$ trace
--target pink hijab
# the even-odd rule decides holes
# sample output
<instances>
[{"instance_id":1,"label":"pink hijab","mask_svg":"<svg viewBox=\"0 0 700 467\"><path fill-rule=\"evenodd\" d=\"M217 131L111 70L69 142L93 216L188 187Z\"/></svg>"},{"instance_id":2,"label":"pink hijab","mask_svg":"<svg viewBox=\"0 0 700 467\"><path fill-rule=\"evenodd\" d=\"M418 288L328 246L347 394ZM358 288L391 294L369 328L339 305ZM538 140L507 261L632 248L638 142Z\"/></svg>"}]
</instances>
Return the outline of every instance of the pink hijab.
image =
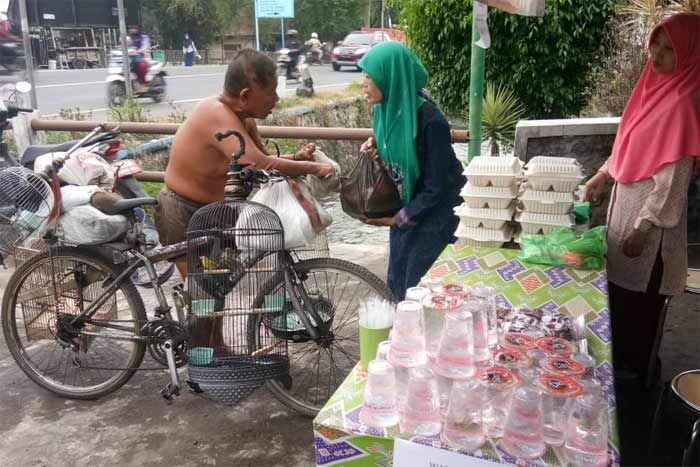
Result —
<instances>
[{"instance_id":1,"label":"pink hijab","mask_svg":"<svg viewBox=\"0 0 700 467\"><path fill-rule=\"evenodd\" d=\"M700 157L700 13L683 13L672 16L660 23L651 34L650 44L662 27L673 45L676 62L674 72L667 74L653 73L651 59L647 64L632 94L623 114L608 166L611 176L619 183L632 183L652 177L663 165L676 162L686 157Z\"/></svg>"}]
</instances>

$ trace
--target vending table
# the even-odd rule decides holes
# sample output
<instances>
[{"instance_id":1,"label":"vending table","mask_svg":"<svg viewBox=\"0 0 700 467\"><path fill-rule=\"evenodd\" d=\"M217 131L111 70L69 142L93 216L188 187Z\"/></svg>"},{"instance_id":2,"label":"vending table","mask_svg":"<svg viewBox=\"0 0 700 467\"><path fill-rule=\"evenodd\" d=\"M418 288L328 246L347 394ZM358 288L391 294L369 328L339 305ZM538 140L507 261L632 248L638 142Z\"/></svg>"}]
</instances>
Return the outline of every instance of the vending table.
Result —
<instances>
[{"instance_id":1,"label":"vending table","mask_svg":"<svg viewBox=\"0 0 700 467\"><path fill-rule=\"evenodd\" d=\"M589 352L596 360L596 375L600 380L609 405L609 449L612 465L619 465L619 445L616 419L612 359L612 344L606 272L602 271L587 271L524 263L516 258L520 250L448 246L429 272L431 276L443 278L445 282L457 282L470 286L481 284L495 288L498 306L514 308L521 306L536 307L541 309L556 308L574 318L583 317ZM399 433L398 427L383 429L370 428L359 423L359 414L363 398L365 379L362 369L358 365L328 401L313 422L317 466L393 466L394 454L401 457L403 466L409 458L416 461L416 465L447 465L440 455L450 456L463 455L458 465L514 464L536 466L551 466L566 465L561 450L549 447L541 459L528 461L513 458L497 447L497 440L491 439L478 451L467 454L446 446L438 438L409 438ZM418 457L430 455L435 455L435 461L420 463ZM430 446L442 451L427 449L428 453L422 452L419 445Z\"/></svg>"}]
</instances>

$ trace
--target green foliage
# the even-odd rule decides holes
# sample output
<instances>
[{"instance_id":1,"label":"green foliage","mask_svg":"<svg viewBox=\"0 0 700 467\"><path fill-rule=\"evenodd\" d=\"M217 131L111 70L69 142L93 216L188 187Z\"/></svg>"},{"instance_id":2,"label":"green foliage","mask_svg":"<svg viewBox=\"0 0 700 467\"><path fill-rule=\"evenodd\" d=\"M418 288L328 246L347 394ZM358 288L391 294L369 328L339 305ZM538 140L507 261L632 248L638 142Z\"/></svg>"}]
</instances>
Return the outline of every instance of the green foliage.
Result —
<instances>
[{"instance_id":1,"label":"green foliage","mask_svg":"<svg viewBox=\"0 0 700 467\"><path fill-rule=\"evenodd\" d=\"M157 198L158 194L161 191L163 184L159 182L140 182L142 187L149 197Z\"/></svg>"},{"instance_id":2,"label":"green foliage","mask_svg":"<svg viewBox=\"0 0 700 467\"><path fill-rule=\"evenodd\" d=\"M492 43L486 55L486 76L489 81L508 83L526 108L528 117L560 117L579 113L585 102L585 94L591 69L603 52L601 45L610 20L615 11L616 0L577 1L571 0L547 0L544 18L532 18L513 15L490 9L489 21ZM448 113L460 115L468 105L472 0L394 0L402 6L402 20L408 36L409 43L422 59L431 75L430 87Z\"/></svg>"},{"instance_id":3,"label":"green foliage","mask_svg":"<svg viewBox=\"0 0 700 467\"><path fill-rule=\"evenodd\" d=\"M492 155L497 156L499 153L499 143L509 146L513 144L515 133L515 129L518 122L523 116L526 111L512 90L505 86L497 86L490 82L488 83L483 105L482 120L482 127L483 139L491 139Z\"/></svg>"},{"instance_id":4,"label":"green foliage","mask_svg":"<svg viewBox=\"0 0 700 467\"><path fill-rule=\"evenodd\" d=\"M366 14L366 0L295 0L295 18L289 21L290 25L299 31L304 40L309 39L311 32L318 32L320 41L329 41L334 42L342 39L348 32L358 29L364 25Z\"/></svg>"},{"instance_id":5,"label":"green foliage","mask_svg":"<svg viewBox=\"0 0 700 467\"><path fill-rule=\"evenodd\" d=\"M147 122L151 121L149 112L139 105L136 99L131 95L129 95L123 106L115 106L110 109L112 118L114 121L125 122Z\"/></svg>"}]
</instances>

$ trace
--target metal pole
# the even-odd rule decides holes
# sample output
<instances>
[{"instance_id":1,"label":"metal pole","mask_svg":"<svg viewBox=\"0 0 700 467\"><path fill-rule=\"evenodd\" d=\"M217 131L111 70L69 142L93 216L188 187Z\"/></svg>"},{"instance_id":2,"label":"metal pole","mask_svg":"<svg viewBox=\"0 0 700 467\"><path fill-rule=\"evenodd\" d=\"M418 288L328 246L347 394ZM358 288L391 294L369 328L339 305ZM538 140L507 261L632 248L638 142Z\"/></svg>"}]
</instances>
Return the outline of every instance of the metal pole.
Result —
<instances>
[{"instance_id":1,"label":"metal pole","mask_svg":"<svg viewBox=\"0 0 700 467\"><path fill-rule=\"evenodd\" d=\"M381 0L381 19L380 23L382 32L385 31L384 30L385 14L385 4L384 0ZM382 34L382 41L384 38L383 32Z\"/></svg>"},{"instance_id":2,"label":"metal pole","mask_svg":"<svg viewBox=\"0 0 700 467\"><path fill-rule=\"evenodd\" d=\"M31 85L30 98L32 108L37 109L38 107L34 74L34 67L32 51L30 39L26 0L19 0L22 33L25 57L27 79Z\"/></svg>"},{"instance_id":3,"label":"metal pole","mask_svg":"<svg viewBox=\"0 0 700 467\"><path fill-rule=\"evenodd\" d=\"M257 0L254 0L254 13L255 19L254 17L255 26L256 48L259 52L260 48L259 27L257 3Z\"/></svg>"},{"instance_id":4,"label":"metal pole","mask_svg":"<svg viewBox=\"0 0 700 467\"><path fill-rule=\"evenodd\" d=\"M117 4L119 20L120 36L121 46L123 57L123 74L124 72L126 91L127 95L132 95L132 86L127 41L127 35L124 6L124 0L117 0Z\"/></svg>"},{"instance_id":5,"label":"metal pole","mask_svg":"<svg viewBox=\"0 0 700 467\"><path fill-rule=\"evenodd\" d=\"M469 137L470 135L468 156L469 160L481 154L482 134L482 119L483 97L484 81L485 59L485 50L475 45L480 37L478 33L475 15L473 15L472 28L471 55L470 81L469 118Z\"/></svg>"},{"instance_id":6,"label":"metal pole","mask_svg":"<svg viewBox=\"0 0 700 467\"><path fill-rule=\"evenodd\" d=\"M366 27L371 27L371 16L372 4L373 0L367 0L367 12L366 23Z\"/></svg>"},{"instance_id":7,"label":"metal pole","mask_svg":"<svg viewBox=\"0 0 700 467\"><path fill-rule=\"evenodd\" d=\"M285 33L284 22L284 18L280 18L281 22L281 47L284 48L285 48Z\"/></svg>"}]
</instances>

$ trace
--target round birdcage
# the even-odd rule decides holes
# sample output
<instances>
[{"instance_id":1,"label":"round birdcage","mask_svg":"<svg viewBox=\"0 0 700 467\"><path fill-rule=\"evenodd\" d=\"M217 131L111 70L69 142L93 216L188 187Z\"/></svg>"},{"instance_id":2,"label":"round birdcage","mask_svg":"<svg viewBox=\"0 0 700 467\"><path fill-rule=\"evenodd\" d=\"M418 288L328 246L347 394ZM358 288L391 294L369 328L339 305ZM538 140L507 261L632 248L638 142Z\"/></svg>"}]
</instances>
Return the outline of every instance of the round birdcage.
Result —
<instances>
[{"instance_id":1,"label":"round birdcage","mask_svg":"<svg viewBox=\"0 0 700 467\"><path fill-rule=\"evenodd\" d=\"M191 346L188 368L189 382L209 398L233 405L251 393L269 379L285 375L289 368L286 340L259 331L258 335L251 335L249 321L261 314L278 316L287 312L286 308L275 305L274 300L266 300L263 307L254 308L255 300L269 281L278 280L283 271L284 233L280 219L274 211L264 205L246 201L233 200L207 205L196 212L190 220L187 234L188 250L188 269L187 286L190 298L188 324Z\"/></svg>"},{"instance_id":2,"label":"round birdcage","mask_svg":"<svg viewBox=\"0 0 700 467\"><path fill-rule=\"evenodd\" d=\"M54 195L48 183L32 171L22 167L12 167L0 171L0 252L7 254L13 253L15 247L41 228L45 223L54 206Z\"/></svg>"}]
</instances>

